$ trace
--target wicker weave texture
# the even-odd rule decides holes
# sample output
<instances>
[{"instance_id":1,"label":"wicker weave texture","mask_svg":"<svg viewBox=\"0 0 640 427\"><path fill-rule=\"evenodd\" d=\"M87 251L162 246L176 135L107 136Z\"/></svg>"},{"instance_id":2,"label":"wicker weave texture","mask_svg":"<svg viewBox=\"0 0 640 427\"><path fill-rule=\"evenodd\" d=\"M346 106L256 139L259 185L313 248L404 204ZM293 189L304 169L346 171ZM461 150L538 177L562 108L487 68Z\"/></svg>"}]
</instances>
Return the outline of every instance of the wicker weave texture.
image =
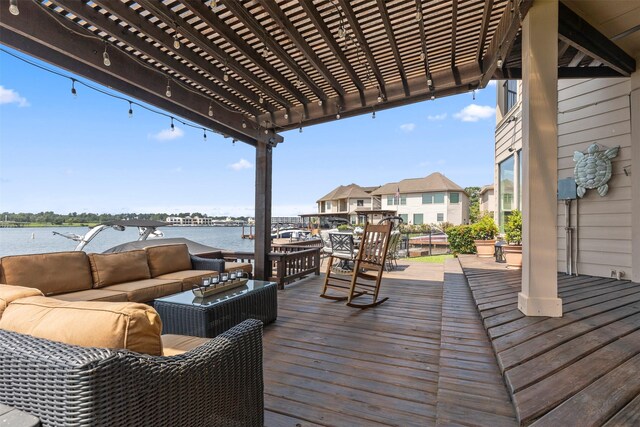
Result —
<instances>
[{"instance_id":1,"label":"wicker weave texture","mask_svg":"<svg viewBox=\"0 0 640 427\"><path fill-rule=\"evenodd\" d=\"M0 330L0 402L38 416L44 426L263 426L262 322L250 318L201 346L182 355L169 357L147 356L128 351L80 347L50 341L8 331Z\"/></svg>"},{"instance_id":2,"label":"wicker weave texture","mask_svg":"<svg viewBox=\"0 0 640 427\"><path fill-rule=\"evenodd\" d=\"M208 306L202 306L176 303L160 300L154 301L154 306L163 321L163 334L176 334L210 338L217 336L232 327L247 319L256 319L268 324L276 320L277 316L277 287L273 284L230 299L219 304Z\"/></svg>"}]
</instances>

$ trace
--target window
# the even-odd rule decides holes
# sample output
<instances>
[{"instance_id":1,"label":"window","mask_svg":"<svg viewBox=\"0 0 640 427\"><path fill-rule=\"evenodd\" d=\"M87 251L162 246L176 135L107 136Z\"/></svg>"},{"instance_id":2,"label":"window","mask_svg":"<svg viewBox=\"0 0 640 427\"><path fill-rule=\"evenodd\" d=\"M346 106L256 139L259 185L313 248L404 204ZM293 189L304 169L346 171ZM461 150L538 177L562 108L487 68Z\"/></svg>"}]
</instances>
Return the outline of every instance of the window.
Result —
<instances>
[{"instance_id":1,"label":"window","mask_svg":"<svg viewBox=\"0 0 640 427\"><path fill-rule=\"evenodd\" d=\"M404 224L408 224L408 214L399 214L400 218L402 218Z\"/></svg>"},{"instance_id":2,"label":"window","mask_svg":"<svg viewBox=\"0 0 640 427\"><path fill-rule=\"evenodd\" d=\"M413 223L414 225L418 225L423 224L423 214L413 214Z\"/></svg>"},{"instance_id":3,"label":"window","mask_svg":"<svg viewBox=\"0 0 640 427\"><path fill-rule=\"evenodd\" d=\"M359 207L363 207L364 205L364 200L357 200L356 202L356 206Z\"/></svg>"},{"instance_id":4,"label":"window","mask_svg":"<svg viewBox=\"0 0 640 427\"><path fill-rule=\"evenodd\" d=\"M326 201L325 203L325 207L328 211L329 210L332 208L331 203L331 201Z\"/></svg>"},{"instance_id":5,"label":"window","mask_svg":"<svg viewBox=\"0 0 640 427\"><path fill-rule=\"evenodd\" d=\"M505 107L504 114L511 110L515 105L517 101L517 80L507 80L504 84L504 88L505 98L504 103Z\"/></svg>"},{"instance_id":6,"label":"window","mask_svg":"<svg viewBox=\"0 0 640 427\"><path fill-rule=\"evenodd\" d=\"M458 204L460 201L460 193L454 192L449 194L449 200L451 204Z\"/></svg>"},{"instance_id":7,"label":"window","mask_svg":"<svg viewBox=\"0 0 640 427\"><path fill-rule=\"evenodd\" d=\"M514 167L515 165L514 156L511 156L499 164L499 225L502 232L505 223L508 216L515 207L513 206L514 194Z\"/></svg>"},{"instance_id":8,"label":"window","mask_svg":"<svg viewBox=\"0 0 640 427\"><path fill-rule=\"evenodd\" d=\"M391 195L393 196L387 196L387 205L389 206L396 205L398 204L396 199L395 195ZM406 195L400 195L399 205L406 205Z\"/></svg>"},{"instance_id":9,"label":"window","mask_svg":"<svg viewBox=\"0 0 640 427\"><path fill-rule=\"evenodd\" d=\"M437 213L437 222L443 222L444 220L444 214L442 213Z\"/></svg>"},{"instance_id":10,"label":"window","mask_svg":"<svg viewBox=\"0 0 640 427\"><path fill-rule=\"evenodd\" d=\"M437 193L423 193L422 198L422 203L425 204L440 204L444 203L445 195L445 193L439 192Z\"/></svg>"},{"instance_id":11,"label":"window","mask_svg":"<svg viewBox=\"0 0 640 427\"><path fill-rule=\"evenodd\" d=\"M388 206L392 206L395 205L394 196L387 196L387 204Z\"/></svg>"}]
</instances>

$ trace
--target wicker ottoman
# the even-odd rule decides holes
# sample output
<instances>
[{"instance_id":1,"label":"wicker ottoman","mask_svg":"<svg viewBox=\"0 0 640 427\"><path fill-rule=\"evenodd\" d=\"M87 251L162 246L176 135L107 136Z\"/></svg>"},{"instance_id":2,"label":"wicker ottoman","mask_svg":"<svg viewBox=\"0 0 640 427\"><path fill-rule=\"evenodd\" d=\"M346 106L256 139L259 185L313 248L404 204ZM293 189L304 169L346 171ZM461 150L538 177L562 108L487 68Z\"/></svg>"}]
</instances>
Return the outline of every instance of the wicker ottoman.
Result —
<instances>
[{"instance_id":1,"label":"wicker ottoman","mask_svg":"<svg viewBox=\"0 0 640 427\"><path fill-rule=\"evenodd\" d=\"M277 284L273 282L250 280L245 285L205 298L196 298L191 290L154 300L154 306L162 319L163 327L162 334L174 334L212 338L226 331L244 320L251 318L261 320L265 325L277 320Z\"/></svg>"}]
</instances>

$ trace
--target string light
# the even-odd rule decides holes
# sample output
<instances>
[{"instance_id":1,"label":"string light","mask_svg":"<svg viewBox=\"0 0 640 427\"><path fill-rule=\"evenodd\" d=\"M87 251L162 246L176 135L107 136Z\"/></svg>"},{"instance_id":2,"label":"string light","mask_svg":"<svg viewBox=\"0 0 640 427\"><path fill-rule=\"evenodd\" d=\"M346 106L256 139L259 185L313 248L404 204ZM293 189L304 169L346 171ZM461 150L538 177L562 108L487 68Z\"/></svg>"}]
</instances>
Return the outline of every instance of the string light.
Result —
<instances>
[{"instance_id":1,"label":"string light","mask_svg":"<svg viewBox=\"0 0 640 427\"><path fill-rule=\"evenodd\" d=\"M269 49L266 45L265 47L263 47L261 54L264 59L268 58L269 54Z\"/></svg>"},{"instance_id":2,"label":"string light","mask_svg":"<svg viewBox=\"0 0 640 427\"><path fill-rule=\"evenodd\" d=\"M167 81L167 85L165 94L169 99L172 95L170 84L170 79L168 76Z\"/></svg>"},{"instance_id":3,"label":"string light","mask_svg":"<svg viewBox=\"0 0 640 427\"><path fill-rule=\"evenodd\" d=\"M223 78L224 81L226 82L230 81L229 80L228 68L225 67Z\"/></svg>"},{"instance_id":4,"label":"string light","mask_svg":"<svg viewBox=\"0 0 640 427\"><path fill-rule=\"evenodd\" d=\"M108 44L106 40L105 41L105 46L103 54L103 64L107 67L109 67L111 64L110 58L108 53L107 50Z\"/></svg>"},{"instance_id":5,"label":"string light","mask_svg":"<svg viewBox=\"0 0 640 427\"><path fill-rule=\"evenodd\" d=\"M212 117L214 113L213 114L213 110L211 102L210 102L208 110L208 113L209 117Z\"/></svg>"},{"instance_id":6,"label":"string light","mask_svg":"<svg viewBox=\"0 0 640 427\"><path fill-rule=\"evenodd\" d=\"M372 112L372 119L375 119L376 117L376 113L374 109Z\"/></svg>"},{"instance_id":7,"label":"string light","mask_svg":"<svg viewBox=\"0 0 640 427\"><path fill-rule=\"evenodd\" d=\"M285 111L284 115L284 119L287 120L288 120L289 117L288 112Z\"/></svg>"},{"instance_id":8,"label":"string light","mask_svg":"<svg viewBox=\"0 0 640 427\"><path fill-rule=\"evenodd\" d=\"M207 140L206 128L205 130L203 127L203 139L205 143Z\"/></svg>"},{"instance_id":9,"label":"string light","mask_svg":"<svg viewBox=\"0 0 640 427\"><path fill-rule=\"evenodd\" d=\"M176 50L181 48L181 44L178 38L178 27L176 24L175 28L175 31L173 37L174 41L173 42L173 46Z\"/></svg>"},{"instance_id":10,"label":"string light","mask_svg":"<svg viewBox=\"0 0 640 427\"><path fill-rule=\"evenodd\" d=\"M262 104L264 103L264 99L262 95L263 94L260 94L259 99L259 103Z\"/></svg>"},{"instance_id":11,"label":"string light","mask_svg":"<svg viewBox=\"0 0 640 427\"><path fill-rule=\"evenodd\" d=\"M10 0L9 12L13 15L16 16L20 15L19 14L19 9L17 4L17 0Z\"/></svg>"},{"instance_id":12,"label":"string light","mask_svg":"<svg viewBox=\"0 0 640 427\"><path fill-rule=\"evenodd\" d=\"M242 128L245 129L247 128L247 124L244 118L243 117L242 124Z\"/></svg>"},{"instance_id":13,"label":"string light","mask_svg":"<svg viewBox=\"0 0 640 427\"><path fill-rule=\"evenodd\" d=\"M210 8L213 10L216 6L217 8L217 0L211 0L210 4Z\"/></svg>"},{"instance_id":14,"label":"string light","mask_svg":"<svg viewBox=\"0 0 640 427\"><path fill-rule=\"evenodd\" d=\"M174 120L173 116L172 118L171 116L171 121L170 128L172 132L175 131Z\"/></svg>"},{"instance_id":15,"label":"string light","mask_svg":"<svg viewBox=\"0 0 640 427\"><path fill-rule=\"evenodd\" d=\"M427 78L427 84L429 88L433 87L433 83L431 75L429 74Z\"/></svg>"},{"instance_id":16,"label":"string light","mask_svg":"<svg viewBox=\"0 0 640 427\"><path fill-rule=\"evenodd\" d=\"M378 93L377 102L380 103L384 100L382 94L380 87L378 85Z\"/></svg>"},{"instance_id":17,"label":"string light","mask_svg":"<svg viewBox=\"0 0 640 427\"><path fill-rule=\"evenodd\" d=\"M235 144L237 140L238 139L233 138L235 139L232 139L232 145L235 146Z\"/></svg>"},{"instance_id":18,"label":"string light","mask_svg":"<svg viewBox=\"0 0 640 427\"><path fill-rule=\"evenodd\" d=\"M419 11L417 11L415 17L416 22L419 22L422 18L422 13Z\"/></svg>"},{"instance_id":19,"label":"string light","mask_svg":"<svg viewBox=\"0 0 640 427\"><path fill-rule=\"evenodd\" d=\"M265 135L269 133L268 125L269 123L270 122L266 121L264 123L264 133Z\"/></svg>"},{"instance_id":20,"label":"string light","mask_svg":"<svg viewBox=\"0 0 640 427\"><path fill-rule=\"evenodd\" d=\"M300 123L299 132L300 133L304 132L303 131L302 125Z\"/></svg>"},{"instance_id":21,"label":"string light","mask_svg":"<svg viewBox=\"0 0 640 427\"><path fill-rule=\"evenodd\" d=\"M74 97L77 97L77 92L75 86L75 84L76 80L71 78L72 82L71 92Z\"/></svg>"},{"instance_id":22,"label":"string light","mask_svg":"<svg viewBox=\"0 0 640 427\"><path fill-rule=\"evenodd\" d=\"M340 105L336 105L337 109L336 119L339 120L341 117L341 113L340 115L341 110L341 106Z\"/></svg>"},{"instance_id":23,"label":"string light","mask_svg":"<svg viewBox=\"0 0 640 427\"><path fill-rule=\"evenodd\" d=\"M317 106L322 106L323 104L323 102L320 98L317 103L319 105Z\"/></svg>"},{"instance_id":24,"label":"string light","mask_svg":"<svg viewBox=\"0 0 640 427\"><path fill-rule=\"evenodd\" d=\"M502 68L503 64L503 62L502 58L498 57L497 62L496 60L496 64L498 68Z\"/></svg>"},{"instance_id":25,"label":"string light","mask_svg":"<svg viewBox=\"0 0 640 427\"><path fill-rule=\"evenodd\" d=\"M133 117L133 114L132 103L130 100L129 103L128 117L131 118Z\"/></svg>"},{"instance_id":26,"label":"string light","mask_svg":"<svg viewBox=\"0 0 640 427\"><path fill-rule=\"evenodd\" d=\"M474 101L476 97L476 90L473 90L472 93L472 97Z\"/></svg>"},{"instance_id":27,"label":"string light","mask_svg":"<svg viewBox=\"0 0 640 427\"><path fill-rule=\"evenodd\" d=\"M426 57L426 55L423 49L420 53L420 60L424 61Z\"/></svg>"},{"instance_id":28,"label":"string light","mask_svg":"<svg viewBox=\"0 0 640 427\"><path fill-rule=\"evenodd\" d=\"M338 30L338 37L340 40L344 39L346 35L346 31L343 25L341 24Z\"/></svg>"}]
</instances>

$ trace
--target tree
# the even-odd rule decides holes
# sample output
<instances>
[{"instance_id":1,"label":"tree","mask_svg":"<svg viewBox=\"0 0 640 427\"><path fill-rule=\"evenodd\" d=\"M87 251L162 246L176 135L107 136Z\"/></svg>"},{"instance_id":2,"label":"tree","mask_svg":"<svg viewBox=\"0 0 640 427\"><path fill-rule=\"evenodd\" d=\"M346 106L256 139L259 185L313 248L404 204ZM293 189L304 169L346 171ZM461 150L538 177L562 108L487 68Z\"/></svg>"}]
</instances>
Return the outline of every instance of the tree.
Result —
<instances>
[{"instance_id":1,"label":"tree","mask_svg":"<svg viewBox=\"0 0 640 427\"><path fill-rule=\"evenodd\" d=\"M473 187L466 187L465 190L469 196L470 201L469 214L469 218L471 224L477 222L480 217L479 202L480 193L481 187Z\"/></svg>"}]
</instances>

